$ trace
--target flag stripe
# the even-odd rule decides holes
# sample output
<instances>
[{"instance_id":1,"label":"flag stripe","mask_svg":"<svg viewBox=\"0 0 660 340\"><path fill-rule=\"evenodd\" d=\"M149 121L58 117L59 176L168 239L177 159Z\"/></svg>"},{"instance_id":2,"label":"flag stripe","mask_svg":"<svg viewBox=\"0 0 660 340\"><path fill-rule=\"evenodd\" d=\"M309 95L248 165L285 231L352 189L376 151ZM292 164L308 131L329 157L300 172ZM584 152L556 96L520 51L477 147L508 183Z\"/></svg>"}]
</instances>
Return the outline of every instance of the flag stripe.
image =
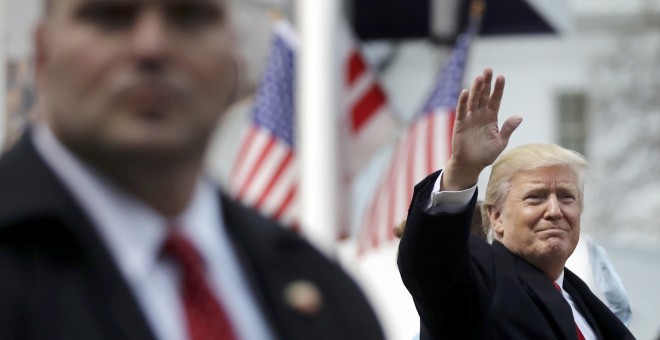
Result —
<instances>
[{"instance_id":1,"label":"flag stripe","mask_svg":"<svg viewBox=\"0 0 660 340\"><path fill-rule=\"evenodd\" d=\"M277 219L281 218L286 212L287 208L291 205L296 195L297 190L296 186L292 186L289 191L285 197L282 201L280 206L277 210L273 215L274 218Z\"/></svg>"},{"instance_id":2,"label":"flag stripe","mask_svg":"<svg viewBox=\"0 0 660 340\"><path fill-rule=\"evenodd\" d=\"M434 131L435 129L434 122L436 115L428 115L427 120L429 121L426 125L426 142L427 146L426 151L426 167L425 172L431 174L435 169L434 155L437 153L434 147L435 140L439 139L434 136Z\"/></svg>"},{"instance_id":3,"label":"flag stripe","mask_svg":"<svg viewBox=\"0 0 660 340\"><path fill-rule=\"evenodd\" d=\"M370 226L371 230L371 239L370 237L372 247L378 247L380 238L379 236L380 228L378 228L378 224L374 224L373 226ZM382 206L387 202L381 199L377 203L377 207L373 210L374 216L379 223L385 223L384 219L387 217L379 213L382 208Z\"/></svg>"},{"instance_id":4,"label":"flag stripe","mask_svg":"<svg viewBox=\"0 0 660 340\"><path fill-rule=\"evenodd\" d=\"M347 81L349 86L352 86L359 76L366 72L366 64L363 59L361 55L359 54L357 50L353 49L350 54L348 61L348 74Z\"/></svg>"},{"instance_id":5,"label":"flag stripe","mask_svg":"<svg viewBox=\"0 0 660 340\"><path fill-rule=\"evenodd\" d=\"M379 108L385 103L385 96L378 84L373 83L366 95L362 97L355 107L353 108L351 116L352 128L353 132L360 130L367 121L377 113Z\"/></svg>"},{"instance_id":6,"label":"flag stripe","mask_svg":"<svg viewBox=\"0 0 660 340\"><path fill-rule=\"evenodd\" d=\"M420 128L419 124L415 124L412 129L410 138L407 142L406 149L406 159L404 164L407 164L406 170L405 183L401 191L406 194L403 196L406 200L408 197L408 188L412 187L415 183L416 179L414 175L416 169L418 165L414 160L414 155L419 149L417 146L417 139Z\"/></svg>"},{"instance_id":7,"label":"flag stripe","mask_svg":"<svg viewBox=\"0 0 660 340\"><path fill-rule=\"evenodd\" d=\"M386 191L389 193L381 199L387 203L387 217L385 225L393 227L400 221L396 221L396 217L395 212L397 211L396 206L396 199L398 196L396 191L397 187L396 183L397 181L398 173L402 168L401 166L397 166L390 169L387 180L387 186ZM397 153L401 152L402 148L397 149ZM373 228L378 229L377 225L375 223Z\"/></svg>"},{"instance_id":8,"label":"flag stripe","mask_svg":"<svg viewBox=\"0 0 660 340\"><path fill-rule=\"evenodd\" d=\"M244 166L249 153L252 148L253 143L257 133L256 129L248 128L246 134L243 138L244 142L241 146L238 153L238 157L234 164L231 173L234 174L240 174L244 173L240 167Z\"/></svg>"},{"instance_id":9,"label":"flag stripe","mask_svg":"<svg viewBox=\"0 0 660 340\"><path fill-rule=\"evenodd\" d=\"M291 187L297 186L298 181L297 165L294 157L294 159L284 169L277 182L273 187L268 196L264 200L262 205L259 210L263 211L266 215L271 216L278 210L281 203L287 195Z\"/></svg>"},{"instance_id":10,"label":"flag stripe","mask_svg":"<svg viewBox=\"0 0 660 340\"><path fill-rule=\"evenodd\" d=\"M249 140L249 144L245 143L246 147L242 147L242 149L247 149L245 152L238 156L242 159L242 163L238 163L234 168L235 170L232 174L233 188L235 193L239 192L241 187L243 186L250 171L257 159L260 151L267 142L268 138L266 134L259 133L259 130L250 125L249 132L245 134L247 136L246 140Z\"/></svg>"},{"instance_id":11,"label":"flag stripe","mask_svg":"<svg viewBox=\"0 0 660 340\"><path fill-rule=\"evenodd\" d=\"M274 138L270 138L264 148L260 150L259 156L256 161L253 167L250 169L244 184L240 189L238 195L239 198L243 198L250 187L255 178L258 174L258 172L264 162L269 155L269 153L274 146L276 142Z\"/></svg>"},{"instance_id":12,"label":"flag stripe","mask_svg":"<svg viewBox=\"0 0 660 340\"><path fill-rule=\"evenodd\" d=\"M284 171L291 163L293 159L293 152L287 152L286 156L282 160L277 168L275 172L270 179L266 187L262 191L261 195L257 201L254 206L257 209L259 209L271 192L271 191L278 181L280 177Z\"/></svg>"},{"instance_id":13,"label":"flag stripe","mask_svg":"<svg viewBox=\"0 0 660 340\"><path fill-rule=\"evenodd\" d=\"M447 153L447 158L451 157L452 150L451 146L455 119L456 117L456 112L455 110L451 110L450 114L448 115L447 134L447 145L446 149Z\"/></svg>"},{"instance_id":14,"label":"flag stripe","mask_svg":"<svg viewBox=\"0 0 660 340\"><path fill-rule=\"evenodd\" d=\"M252 179L252 184L244 197L245 201L254 206L272 178L276 172L280 164L287 156L291 151L284 143L276 143L263 162L258 171Z\"/></svg>"}]
</instances>

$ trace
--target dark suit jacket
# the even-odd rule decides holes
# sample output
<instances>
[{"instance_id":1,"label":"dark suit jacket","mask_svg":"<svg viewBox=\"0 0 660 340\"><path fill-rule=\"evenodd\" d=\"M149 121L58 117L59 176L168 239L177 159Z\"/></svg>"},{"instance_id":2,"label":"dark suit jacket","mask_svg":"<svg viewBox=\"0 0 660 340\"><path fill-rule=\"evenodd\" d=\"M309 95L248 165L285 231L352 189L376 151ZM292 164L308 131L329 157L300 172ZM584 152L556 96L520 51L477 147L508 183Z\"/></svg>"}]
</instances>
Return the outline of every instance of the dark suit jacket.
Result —
<instances>
[{"instance_id":1,"label":"dark suit jacket","mask_svg":"<svg viewBox=\"0 0 660 340\"><path fill-rule=\"evenodd\" d=\"M38 155L29 138L24 138L0 160L0 339L150 339L154 336L124 279L119 272L106 247L77 202ZM328 260L298 236L248 210L223 196L221 200L228 233L235 245L243 268L248 277L252 291L275 335L282 339L382 339L383 335L375 316L359 288L338 266ZM323 299L321 309L315 313L306 313L291 306L284 297L285 287L298 280L307 280L317 287Z\"/></svg>"},{"instance_id":2,"label":"dark suit jacket","mask_svg":"<svg viewBox=\"0 0 660 340\"><path fill-rule=\"evenodd\" d=\"M512 253L499 242L494 241L492 245L470 234L470 222L476 199L476 193L468 207L460 213L435 215L427 213L428 200L438 173L434 173L416 186L405 229L399 248L398 264L403 281L413 298L421 320L421 339L578 339L570 306L553 285L553 281L538 269ZM613 313L591 292L584 282L569 270L565 269L564 288L573 298L599 339L634 339L632 335Z\"/></svg>"}]
</instances>

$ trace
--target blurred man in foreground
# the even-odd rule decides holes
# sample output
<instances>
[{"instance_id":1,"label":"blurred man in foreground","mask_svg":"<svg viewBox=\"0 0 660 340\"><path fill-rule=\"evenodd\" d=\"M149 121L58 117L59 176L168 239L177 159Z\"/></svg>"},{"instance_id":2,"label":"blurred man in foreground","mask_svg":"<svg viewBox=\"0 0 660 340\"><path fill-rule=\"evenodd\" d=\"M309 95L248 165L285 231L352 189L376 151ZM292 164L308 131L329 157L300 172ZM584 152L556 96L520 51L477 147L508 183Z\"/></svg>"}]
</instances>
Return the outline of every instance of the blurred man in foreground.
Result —
<instances>
[{"instance_id":1,"label":"blurred man in foreground","mask_svg":"<svg viewBox=\"0 0 660 340\"><path fill-rule=\"evenodd\" d=\"M470 91L464 90L459 97L452 146L452 155L445 169L430 176L416 186L399 252L398 264L404 283L412 295L421 318L421 339L633 339L632 335L616 316L590 291L584 282L563 266L577 245L580 231L580 217L583 207L583 178L587 163L579 154L554 145L533 144L516 148L500 156L513 132L523 120L517 116L506 119L500 131L498 123L498 112L504 88L504 77L497 77L491 94L492 70L486 69L483 75L476 78ZM492 245L470 234L471 218L477 195L476 184L481 171L494 162L482 209L495 233Z\"/></svg>"},{"instance_id":2,"label":"blurred man in foreground","mask_svg":"<svg viewBox=\"0 0 660 340\"><path fill-rule=\"evenodd\" d=\"M379 339L384 336L360 289L339 268L298 237L219 194L202 175L205 148L218 119L235 97L237 78L235 43L230 27L230 8L226 0L55 0L46 2L46 13L37 30L35 46L42 118L0 162L0 339Z\"/></svg>"}]
</instances>

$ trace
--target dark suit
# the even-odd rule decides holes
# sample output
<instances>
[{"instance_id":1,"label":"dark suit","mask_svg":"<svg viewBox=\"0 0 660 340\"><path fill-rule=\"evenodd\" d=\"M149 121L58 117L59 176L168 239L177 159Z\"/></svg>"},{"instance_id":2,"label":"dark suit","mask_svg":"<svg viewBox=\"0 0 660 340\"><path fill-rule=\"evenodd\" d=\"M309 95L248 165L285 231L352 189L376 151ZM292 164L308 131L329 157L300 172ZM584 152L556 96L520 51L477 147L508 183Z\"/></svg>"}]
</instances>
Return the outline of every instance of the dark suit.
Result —
<instances>
[{"instance_id":1,"label":"dark suit","mask_svg":"<svg viewBox=\"0 0 660 340\"><path fill-rule=\"evenodd\" d=\"M437 172L417 185L410 208L405 231L399 247L398 265L405 285L412 295L421 320L421 339L578 339L570 306L545 274L495 241L492 245L470 234L470 222L477 194L462 212L454 214L430 214L426 211ZM589 290L585 283L566 268L563 287L572 297L580 311L593 329L598 339L633 339L632 335L613 313Z\"/></svg>"},{"instance_id":2,"label":"dark suit","mask_svg":"<svg viewBox=\"0 0 660 340\"><path fill-rule=\"evenodd\" d=\"M154 336L128 286L103 243L80 206L35 151L30 138L25 138L0 160L0 339L150 339ZM298 236L264 219L223 196L221 200L228 233L236 248L242 267L248 278L253 293L275 336L282 339L383 339L383 334L363 294L350 278ZM286 286L298 280L311 281L322 294L322 307L318 312L309 314L292 307L283 296Z\"/></svg>"}]
</instances>

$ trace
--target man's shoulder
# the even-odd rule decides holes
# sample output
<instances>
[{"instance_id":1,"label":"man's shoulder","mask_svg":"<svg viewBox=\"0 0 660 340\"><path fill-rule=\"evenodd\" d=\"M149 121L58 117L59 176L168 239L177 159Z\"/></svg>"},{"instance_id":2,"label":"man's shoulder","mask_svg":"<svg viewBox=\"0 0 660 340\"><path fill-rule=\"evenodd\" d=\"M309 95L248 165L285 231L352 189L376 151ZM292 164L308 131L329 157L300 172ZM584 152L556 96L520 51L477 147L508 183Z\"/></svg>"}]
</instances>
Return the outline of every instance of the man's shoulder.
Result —
<instances>
[{"instance_id":1,"label":"man's shoulder","mask_svg":"<svg viewBox=\"0 0 660 340\"><path fill-rule=\"evenodd\" d=\"M298 235L288 228L250 208L222 193L221 194L221 199L224 219L226 227L231 235L239 238L246 237L252 240L268 243L277 242L283 239L293 242L298 242L303 241Z\"/></svg>"},{"instance_id":2,"label":"man's shoulder","mask_svg":"<svg viewBox=\"0 0 660 340\"><path fill-rule=\"evenodd\" d=\"M332 337L349 339L358 338L381 339L383 336L374 313L369 304L365 295L352 278L336 263L325 256L300 235L262 216L253 210L223 196L223 212L228 233L236 245L239 256L248 261L246 269L249 276L253 277L273 309L273 313L295 324L299 321L289 319L291 313L282 313L293 306L280 305L294 302L287 299L288 293L294 293L299 290L307 292L316 292L322 303L323 317L315 318L315 326L306 325L310 330L320 327L333 327ZM282 300L283 293L286 299Z\"/></svg>"},{"instance_id":3,"label":"man's shoulder","mask_svg":"<svg viewBox=\"0 0 660 340\"><path fill-rule=\"evenodd\" d=\"M290 228L282 225L275 221L270 219L232 199L222 194L223 214L227 231L233 239L252 253L267 257L273 260L282 257L290 257L307 256L308 260L312 259L330 263L318 250L299 234L295 232ZM290 260L298 262L295 258Z\"/></svg>"},{"instance_id":4,"label":"man's shoulder","mask_svg":"<svg viewBox=\"0 0 660 340\"><path fill-rule=\"evenodd\" d=\"M32 221L70 215L74 204L67 191L63 185L40 157L35 149L28 132L25 134L13 147L0 157L0 212L0 230L17 223L26 223Z\"/></svg>"},{"instance_id":5,"label":"man's shoulder","mask_svg":"<svg viewBox=\"0 0 660 340\"><path fill-rule=\"evenodd\" d=\"M354 282L336 262L327 257L299 234L268 219L234 201L228 200L225 196L223 203L225 222L229 235L237 246L237 250L245 256L251 262L252 268L261 274L263 278L286 281L295 278L305 278L316 282L327 289L336 289L359 290Z\"/></svg>"}]
</instances>

